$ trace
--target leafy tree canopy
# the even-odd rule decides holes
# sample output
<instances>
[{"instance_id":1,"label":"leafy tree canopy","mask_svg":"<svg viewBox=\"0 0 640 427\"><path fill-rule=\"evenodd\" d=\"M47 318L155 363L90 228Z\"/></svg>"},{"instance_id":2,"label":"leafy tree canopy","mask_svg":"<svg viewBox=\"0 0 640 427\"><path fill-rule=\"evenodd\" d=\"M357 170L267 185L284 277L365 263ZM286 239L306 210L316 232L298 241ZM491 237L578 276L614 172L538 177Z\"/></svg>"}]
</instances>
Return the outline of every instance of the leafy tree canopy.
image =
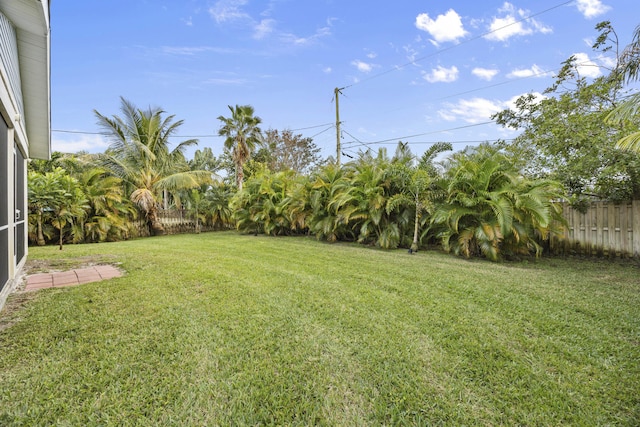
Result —
<instances>
[{"instance_id":1,"label":"leafy tree canopy","mask_svg":"<svg viewBox=\"0 0 640 427\"><path fill-rule=\"evenodd\" d=\"M522 162L518 166L531 177L549 177L561 181L573 197L595 196L616 201L628 200L640 197L640 160L637 154L616 149L616 141L631 131L637 131L638 123L611 124L604 119L629 95L624 89L624 81L615 68L607 75L590 80L580 75L577 59L573 56L564 62L553 85L542 94L527 94L517 100L514 108L497 113L493 118L503 126L523 131L514 141L502 145ZM617 52L617 36L608 22L602 22L596 27L601 33L593 47L602 53ZM615 53L615 60L620 63L621 57Z\"/></svg>"},{"instance_id":2,"label":"leafy tree canopy","mask_svg":"<svg viewBox=\"0 0 640 427\"><path fill-rule=\"evenodd\" d=\"M323 161L320 153L321 149L313 142L312 138L306 138L299 134L295 134L290 130L286 129L281 131L270 129L265 132L264 146L255 154L255 160L266 164L269 170L276 172L290 170L300 174L308 174L317 166L321 165Z\"/></svg>"}]
</instances>

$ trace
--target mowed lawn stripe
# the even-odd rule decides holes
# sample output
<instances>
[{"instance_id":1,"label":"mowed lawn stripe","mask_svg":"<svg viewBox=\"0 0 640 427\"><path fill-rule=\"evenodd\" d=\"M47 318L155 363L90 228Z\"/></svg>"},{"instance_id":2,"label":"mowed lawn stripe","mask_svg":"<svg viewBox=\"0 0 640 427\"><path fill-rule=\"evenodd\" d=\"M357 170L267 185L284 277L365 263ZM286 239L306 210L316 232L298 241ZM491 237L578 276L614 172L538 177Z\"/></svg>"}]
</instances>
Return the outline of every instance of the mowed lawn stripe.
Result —
<instances>
[{"instance_id":1,"label":"mowed lawn stripe","mask_svg":"<svg viewBox=\"0 0 640 427\"><path fill-rule=\"evenodd\" d=\"M30 259L73 264L73 259L100 258L118 263L126 273L124 277L65 289L42 290L21 308L2 313L8 326L0 330L0 424L17 425L404 425L559 425L634 425L640 415L639 385L640 369L640 286L637 265L554 259L500 264L465 260L436 252L385 251L348 244L325 244L310 238L271 238L226 232L163 237L96 245L67 245L62 252L50 247L30 249Z\"/></svg>"}]
</instances>

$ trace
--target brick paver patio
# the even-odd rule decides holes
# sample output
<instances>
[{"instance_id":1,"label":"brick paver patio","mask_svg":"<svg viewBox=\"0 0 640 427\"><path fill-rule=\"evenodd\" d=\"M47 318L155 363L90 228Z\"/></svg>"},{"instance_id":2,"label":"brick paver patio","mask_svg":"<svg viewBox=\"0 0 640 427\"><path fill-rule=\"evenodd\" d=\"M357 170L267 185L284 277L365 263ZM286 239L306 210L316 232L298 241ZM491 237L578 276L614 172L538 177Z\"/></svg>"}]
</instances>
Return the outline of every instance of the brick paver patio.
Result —
<instances>
[{"instance_id":1,"label":"brick paver patio","mask_svg":"<svg viewBox=\"0 0 640 427\"><path fill-rule=\"evenodd\" d=\"M122 276L122 272L115 267L110 265L99 265L95 266L62 272L46 273L40 273L26 276L25 291L37 290L45 288L60 287L70 286L104 280Z\"/></svg>"}]
</instances>

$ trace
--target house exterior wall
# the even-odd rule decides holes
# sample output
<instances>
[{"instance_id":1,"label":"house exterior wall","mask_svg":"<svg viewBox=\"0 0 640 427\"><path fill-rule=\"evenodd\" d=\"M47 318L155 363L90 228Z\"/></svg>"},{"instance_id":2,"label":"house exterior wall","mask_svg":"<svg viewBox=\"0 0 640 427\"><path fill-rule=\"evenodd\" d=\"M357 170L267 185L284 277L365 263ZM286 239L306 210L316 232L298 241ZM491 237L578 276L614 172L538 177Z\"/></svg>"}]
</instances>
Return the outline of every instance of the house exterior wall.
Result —
<instances>
[{"instance_id":1,"label":"house exterior wall","mask_svg":"<svg viewBox=\"0 0 640 427\"><path fill-rule=\"evenodd\" d=\"M38 135L50 133L50 122L46 120L36 120L30 116L26 100L23 96L33 77L34 69L23 61L28 56L20 50L33 28L25 29L25 25L38 24L45 35L46 54L42 54L41 62L49 63L48 33L48 2L35 0L0 0L0 310L4 305L7 297L19 283L28 252L27 241L28 226L27 215L27 160L34 148L34 142L29 140L28 123L36 126ZM41 152L49 152L50 139L39 137L35 145ZM40 95L41 105L48 106L50 97L48 83ZM48 65L44 71L36 71L39 81L49 82ZM19 27L10 19L10 15L20 19ZM26 72L31 74L27 79Z\"/></svg>"}]
</instances>

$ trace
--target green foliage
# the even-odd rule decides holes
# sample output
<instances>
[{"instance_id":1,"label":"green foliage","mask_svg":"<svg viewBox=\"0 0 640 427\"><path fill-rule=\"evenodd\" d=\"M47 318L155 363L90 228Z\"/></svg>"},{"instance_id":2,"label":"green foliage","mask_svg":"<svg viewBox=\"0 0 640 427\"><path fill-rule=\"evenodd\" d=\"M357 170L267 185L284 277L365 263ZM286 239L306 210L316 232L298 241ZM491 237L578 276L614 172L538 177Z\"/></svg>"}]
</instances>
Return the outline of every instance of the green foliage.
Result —
<instances>
[{"instance_id":1,"label":"green foliage","mask_svg":"<svg viewBox=\"0 0 640 427\"><path fill-rule=\"evenodd\" d=\"M290 170L298 174L305 175L309 174L313 169L322 164L322 159L320 155L320 148L316 146L311 138L305 138L300 134L295 134L290 130L286 129L281 132L277 130L270 129L265 132L264 142L263 147L258 150L254 157L256 161L264 163L268 169L274 172L286 171Z\"/></svg>"},{"instance_id":2,"label":"green foliage","mask_svg":"<svg viewBox=\"0 0 640 427\"><path fill-rule=\"evenodd\" d=\"M440 228L439 236L445 249L466 257L482 255L495 262L504 255L528 254L532 251L540 256L542 248L538 240L547 238L554 229L554 222L560 220L559 204L553 205L552 200L561 198L563 191L557 183L547 180L528 180L517 173L512 161L495 147L482 145L476 149L469 149L453 155L448 165L445 183L445 199L437 205L431 219L433 225Z\"/></svg>"},{"instance_id":3,"label":"green foliage","mask_svg":"<svg viewBox=\"0 0 640 427\"><path fill-rule=\"evenodd\" d=\"M544 97L529 94L517 99L515 108L505 110L495 115L494 119L501 125L523 131L512 143L503 143L504 147L522 161L518 164L529 177L548 177L562 182L570 194L578 196L593 196L618 202L640 197L640 162L637 153L623 152L616 148L616 141L628 134L637 132L639 122L614 123L606 120L625 97L619 72L615 70L609 75L590 80L580 76L576 57L571 57L564 63L555 83L545 91ZM617 37L607 22L597 26L601 33L594 47L605 52L612 51L610 41L617 41ZM613 58L619 62L621 58Z\"/></svg>"},{"instance_id":4,"label":"green foliage","mask_svg":"<svg viewBox=\"0 0 640 427\"><path fill-rule=\"evenodd\" d=\"M81 241L84 237L82 231L83 221L87 214L89 206L81 187L77 180L61 168L56 168L49 172L43 173L29 171L28 178L29 221L32 232L38 245L46 244L45 235L51 239L52 233L49 226L58 231L58 240L59 248L62 249L66 233L70 234L74 242Z\"/></svg>"},{"instance_id":5,"label":"green foliage","mask_svg":"<svg viewBox=\"0 0 640 427\"><path fill-rule=\"evenodd\" d=\"M286 235L292 233L296 227L290 221L290 217L287 213L289 204L292 200L290 192L293 187L299 184L303 178L297 179L297 175L292 171L274 173L265 168L247 180L244 187L235 196L231 203L231 207L238 230L247 232L262 233L269 235Z\"/></svg>"},{"instance_id":6,"label":"green foliage","mask_svg":"<svg viewBox=\"0 0 640 427\"><path fill-rule=\"evenodd\" d=\"M87 216L83 225L84 242L100 242L120 240L128 238L130 229L129 225L131 220L136 218L137 210L124 194L124 189L121 179L109 174L106 170L96 167L88 167L79 177L79 182L88 204Z\"/></svg>"},{"instance_id":7,"label":"green foliage","mask_svg":"<svg viewBox=\"0 0 640 427\"><path fill-rule=\"evenodd\" d=\"M344 195L350 191L350 181L345 170L333 163L329 163L312 174L310 178L311 186L309 194L311 213L307 222L309 229L317 238L331 242L335 242L339 240L355 240L353 233L348 227L348 222L342 212Z\"/></svg>"}]
</instances>

